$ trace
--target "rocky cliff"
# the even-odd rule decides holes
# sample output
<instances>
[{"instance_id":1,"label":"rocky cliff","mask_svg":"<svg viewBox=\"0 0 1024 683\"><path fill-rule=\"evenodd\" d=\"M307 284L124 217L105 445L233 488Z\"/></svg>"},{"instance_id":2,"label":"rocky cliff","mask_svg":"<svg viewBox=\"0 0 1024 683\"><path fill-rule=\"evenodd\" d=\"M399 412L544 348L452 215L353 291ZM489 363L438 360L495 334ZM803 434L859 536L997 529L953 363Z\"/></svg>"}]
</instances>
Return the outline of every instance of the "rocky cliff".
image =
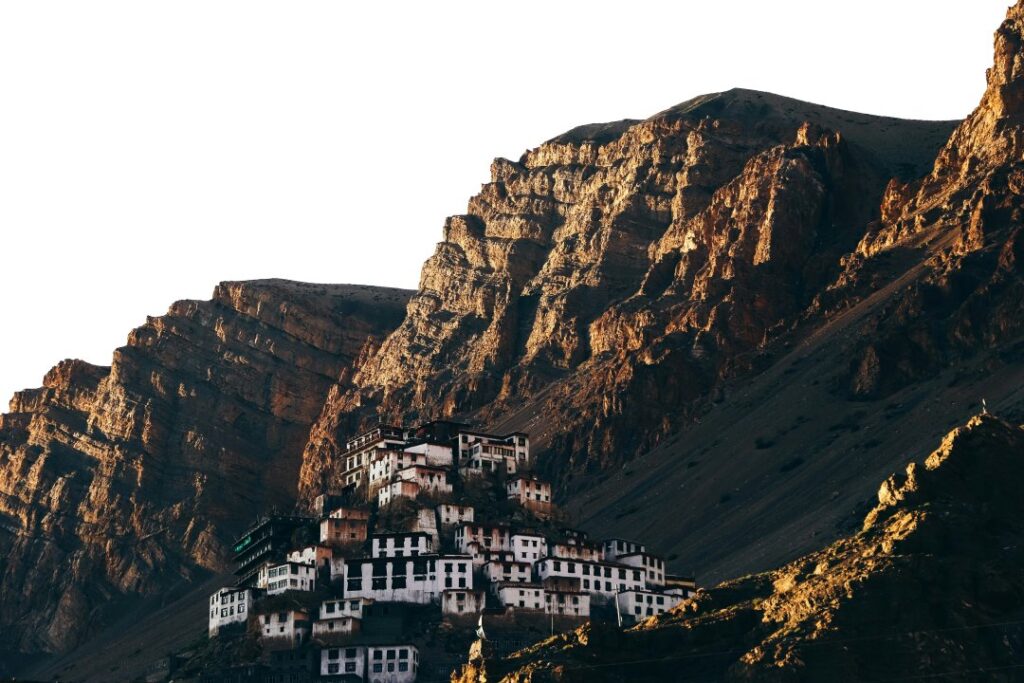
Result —
<instances>
[{"instance_id":1,"label":"rocky cliff","mask_svg":"<svg viewBox=\"0 0 1024 683\"><path fill-rule=\"evenodd\" d=\"M312 432L300 481L307 495L332 482L340 443L370 411L388 420L465 416L496 425L522 409L546 416L543 424L530 425L550 471L566 482L574 472L598 470L647 449L683 422L698 398L710 396L721 379L752 367L745 354L793 323L819 290L840 272L840 256L854 249L878 211L887 183L894 176L910 180L925 172L954 123L905 121L854 114L758 92L735 90L697 98L648 119L579 127L526 153L517 161L498 159L491 165L491 180L469 203L467 214L447 219L441 244L425 265L405 320L346 385L333 392Z\"/></svg>"},{"instance_id":2,"label":"rocky cliff","mask_svg":"<svg viewBox=\"0 0 1024 683\"><path fill-rule=\"evenodd\" d=\"M850 681L946 678L968 681L1019 681L1024 648L1024 578L1018 568L1024 559L1024 498L1019 495L1024 476L1024 430L983 414L950 433L928 458L885 480L878 492L876 505L865 515L860 531L773 571L739 578L704 591L667 614L650 618L627 632L591 624L487 666L487 681L640 681L689 680L712 681ZM484 666L477 662L452 678L463 683L480 680Z\"/></svg>"},{"instance_id":3,"label":"rocky cliff","mask_svg":"<svg viewBox=\"0 0 1024 683\"><path fill-rule=\"evenodd\" d=\"M330 387L352 370L358 358L399 324L410 292L371 287L307 284L271 280L221 283L210 301L182 301L132 332L126 345L116 351L110 368L69 359L49 371L41 388L17 393L0 421L0 625L7 647L29 651L60 651L71 647L124 607L123 598L165 591L227 566L226 542L258 513L273 505L292 507L302 449Z\"/></svg>"}]
</instances>

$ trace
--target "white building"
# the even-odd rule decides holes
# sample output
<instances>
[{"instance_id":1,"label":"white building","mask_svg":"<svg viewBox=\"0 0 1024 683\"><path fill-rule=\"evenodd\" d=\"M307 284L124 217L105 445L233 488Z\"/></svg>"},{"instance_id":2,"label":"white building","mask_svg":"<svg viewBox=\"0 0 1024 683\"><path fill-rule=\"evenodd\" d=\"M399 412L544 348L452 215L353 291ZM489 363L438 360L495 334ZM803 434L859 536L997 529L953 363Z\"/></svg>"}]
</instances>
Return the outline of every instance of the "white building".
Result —
<instances>
[{"instance_id":1,"label":"white building","mask_svg":"<svg viewBox=\"0 0 1024 683\"><path fill-rule=\"evenodd\" d=\"M416 679L419 661L417 648L411 644L397 645L364 645L349 647L327 648L321 650L320 676L325 680L357 680L369 683L413 683Z\"/></svg>"},{"instance_id":2,"label":"white building","mask_svg":"<svg viewBox=\"0 0 1024 683\"><path fill-rule=\"evenodd\" d=\"M574 617L589 618L590 614L590 594L578 591L570 591L554 590L550 588L545 588L545 611L549 614Z\"/></svg>"},{"instance_id":3,"label":"white building","mask_svg":"<svg viewBox=\"0 0 1024 683\"><path fill-rule=\"evenodd\" d=\"M308 613L304 610L291 609L265 614L260 614L259 621L261 639L266 646L271 644L294 648L308 641L310 636L311 625Z\"/></svg>"},{"instance_id":4,"label":"white building","mask_svg":"<svg viewBox=\"0 0 1024 683\"><path fill-rule=\"evenodd\" d=\"M376 428L349 440L346 445L346 450L344 458L344 472L342 476L345 485L358 485L366 481L366 472L372 460L379 455L379 451L396 450L401 450L407 442L408 431L405 427L388 425L381 425Z\"/></svg>"},{"instance_id":5,"label":"white building","mask_svg":"<svg viewBox=\"0 0 1024 683\"><path fill-rule=\"evenodd\" d=\"M372 604L372 600L347 598L338 598L340 599L326 600L322 602L319 611L319 620L330 619L341 617L352 617L358 619L363 619L366 607Z\"/></svg>"},{"instance_id":6,"label":"white building","mask_svg":"<svg viewBox=\"0 0 1024 683\"><path fill-rule=\"evenodd\" d=\"M519 433L502 436L466 431L460 431L458 438L459 462L459 471L465 476L472 476L477 474L503 472L514 474L528 465L530 461L528 435Z\"/></svg>"},{"instance_id":7,"label":"white building","mask_svg":"<svg viewBox=\"0 0 1024 683\"><path fill-rule=\"evenodd\" d=\"M454 504L442 504L435 507L439 524L442 527L450 527L455 525L474 522L475 509L471 506L460 505Z\"/></svg>"},{"instance_id":8,"label":"white building","mask_svg":"<svg viewBox=\"0 0 1024 683\"><path fill-rule=\"evenodd\" d=\"M613 538L604 541L603 546L604 558L610 561L615 560L625 555L641 553L647 551L644 545L631 541L623 539Z\"/></svg>"},{"instance_id":9,"label":"white building","mask_svg":"<svg viewBox=\"0 0 1024 683\"><path fill-rule=\"evenodd\" d=\"M375 558L392 557L412 557L430 554L433 549L433 542L430 534L422 532L401 532L397 533L372 534L371 557Z\"/></svg>"},{"instance_id":10,"label":"white building","mask_svg":"<svg viewBox=\"0 0 1024 683\"><path fill-rule=\"evenodd\" d=\"M516 501L519 505L533 512L538 516L544 518L550 517L553 509L552 500L552 488L550 483L531 475L518 475L509 479L506 483L506 494L508 499Z\"/></svg>"},{"instance_id":11,"label":"white building","mask_svg":"<svg viewBox=\"0 0 1024 683\"><path fill-rule=\"evenodd\" d=\"M366 665L368 672L366 680L370 683L412 683L416 680L419 662L417 647L410 645L372 645L366 647Z\"/></svg>"},{"instance_id":12,"label":"white building","mask_svg":"<svg viewBox=\"0 0 1024 683\"><path fill-rule=\"evenodd\" d=\"M546 538L540 534L526 533L513 533L510 538L510 545L516 561L523 562L534 562L548 556L548 542Z\"/></svg>"},{"instance_id":13,"label":"white building","mask_svg":"<svg viewBox=\"0 0 1024 683\"><path fill-rule=\"evenodd\" d=\"M474 615L482 611L486 603L486 595L484 591L472 590L447 589L442 592L442 614L455 616L462 615Z\"/></svg>"},{"instance_id":14,"label":"white building","mask_svg":"<svg viewBox=\"0 0 1024 683\"><path fill-rule=\"evenodd\" d=\"M646 590L645 575L641 569L615 563L568 560L550 557L538 561L535 566L538 577L542 580L550 578L575 578L580 580L581 590L589 593L602 600L608 600L618 593L627 590Z\"/></svg>"},{"instance_id":15,"label":"white building","mask_svg":"<svg viewBox=\"0 0 1024 683\"><path fill-rule=\"evenodd\" d=\"M498 525L488 526L466 523L455 528L455 542L461 552L469 553L469 544L476 542L482 550L511 550L510 539L510 531L507 527Z\"/></svg>"},{"instance_id":16,"label":"white building","mask_svg":"<svg viewBox=\"0 0 1024 683\"><path fill-rule=\"evenodd\" d=\"M286 560L290 562L309 565L325 572L329 572L331 559L333 558L333 550L331 547L322 545L313 545L292 551L287 555Z\"/></svg>"},{"instance_id":17,"label":"white building","mask_svg":"<svg viewBox=\"0 0 1024 683\"><path fill-rule=\"evenodd\" d=\"M540 584L532 583L500 583L495 586L495 591L499 600L503 605L517 609L544 610L546 605L545 590Z\"/></svg>"},{"instance_id":18,"label":"white building","mask_svg":"<svg viewBox=\"0 0 1024 683\"><path fill-rule=\"evenodd\" d=\"M404 450L384 450L376 453L370 462L368 470L368 477L369 495L373 495L383 486L387 485L398 472L410 466L417 465L426 465L426 458L424 454L409 453Z\"/></svg>"},{"instance_id":19,"label":"white building","mask_svg":"<svg viewBox=\"0 0 1024 683\"><path fill-rule=\"evenodd\" d=\"M452 486L447 477L447 470L443 468L424 465L412 465L402 469L395 473L390 482L382 483L377 491L378 505L383 508L395 500L402 497L413 499L422 493L429 494L439 494L451 493Z\"/></svg>"},{"instance_id":20,"label":"white building","mask_svg":"<svg viewBox=\"0 0 1024 683\"><path fill-rule=\"evenodd\" d=\"M473 589L473 565L470 557L463 555L451 555L449 556L439 556L438 561L438 573L439 583L442 590L457 589Z\"/></svg>"},{"instance_id":21,"label":"white building","mask_svg":"<svg viewBox=\"0 0 1024 683\"><path fill-rule=\"evenodd\" d=\"M316 579L316 569L310 565L293 562L286 562L278 565L265 565L266 579L265 587L268 595L278 594L289 590L306 591L315 591ZM261 567L261 577L265 569Z\"/></svg>"},{"instance_id":22,"label":"white building","mask_svg":"<svg viewBox=\"0 0 1024 683\"><path fill-rule=\"evenodd\" d=\"M234 587L225 587L212 594L209 600L209 620L208 629L210 638L217 636L220 628L230 624L243 623L247 620L252 604L254 594L251 589Z\"/></svg>"},{"instance_id":23,"label":"white building","mask_svg":"<svg viewBox=\"0 0 1024 683\"><path fill-rule=\"evenodd\" d=\"M405 448L406 453L425 456L425 465L449 469L453 466L453 450L451 444L443 444L426 441L421 443L415 443Z\"/></svg>"},{"instance_id":24,"label":"white building","mask_svg":"<svg viewBox=\"0 0 1024 683\"><path fill-rule=\"evenodd\" d=\"M628 554L620 555L617 561L623 564L643 568L646 573L646 582L648 587L661 587L665 585L666 569L664 560L660 557L644 552L639 552Z\"/></svg>"},{"instance_id":25,"label":"white building","mask_svg":"<svg viewBox=\"0 0 1024 683\"><path fill-rule=\"evenodd\" d=\"M368 558L348 560L345 567L345 591L348 598L367 598L382 602L403 602L425 604L440 601L441 591L447 588L473 589L472 563L468 556L435 556L380 558Z\"/></svg>"},{"instance_id":26,"label":"white building","mask_svg":"<svg viewBox=\"0 0 1024 683\"><path fill-rule=\"evenodd\" d=\"M336 617L325 619L319 619L313 623L312 630L313 637L318 640L326 642L334 637L350 636L360 632L361 628L361 620L350 616L336 616Z\"/></svg>"},{"instance_id":27,"label":"white building","mask_svg":"<svg viewBox=\"0 0 1024 683\"><path fill-rule=\"evenodd\" d=\"M596 544L570 539L569 542L549 544L549 556L564 559L598 562L602 561L606 559L604 552L601 546Z\"/></svg>"},{"instance_id":28,"label":"white building","mask_svg":"<svg viewBox=\"0 0 1024 683\"><path fill-rule=\"evenodd\" d=\"M514 553L510 550L490 550L484 549L480 543L474 541L467 544L467 553L472 559L474 566L481 568L488 562L497 561L505 561L510 562L517 561Z\"/></svg>"},{"instance_id":29,"label":"white building","mask_svg":"<svg viewBox=\"0 0 1024 683\"><path fill-rule=\"evenodd\" d=\"M365 647L337 647L321 649L321 658L320 675L325 678L346 676L355 678L352 680L364 680L365 666Z\"/></svg>"},{"instance_id":30,"label":"white building","mask_svg":"<svg viewBox=\"0 0 1024 683\"><path fill-rule=\"evenodd\" d=\"M425 465L412 465L402 469L397 472L398 479L406 481L414 481L419 487L421 492L434 493L451 493L452 487L448 479L448 470L444 468Z\"/></svg>"},{"instance_id":31,"label":"white building","mask_svg":"<svg viewBox=\"0 0 1024 683\"><path fill-rule=\"evenodd\" d=\"M412 524L410 531L427 533L431 538L434 547L440 547L440 536L437 523L437 519L434 509L428 508L418 508L416 518Z\"/></svg>"},{"instance_id":32,"label":"white building","mask_svg":"<svg viewBox=\"0 0 1024 683\"><path fill-rule=\"evenodd\" d=\"M615 599L618 612L626 623L636 623L649 617L661 614L671 609L683 601L680 597L651 591L637 590L628 590L618 594Z\"/></svg>"},{"instance_id":33,"label":"white building","mask_svg":"<svg viewBox=\"0 0 1024 683\"><path fill-rule=\"evenodd\" d=\"M493 591L495 585L501 583L529 583L533 577L533 567L532 563L523 562L491 561L483 565L483 572L486 578L491 582Z\"/></svg>"},{"instance_id":34,"label":"white building","mask_svg":"<svg viewBox=\"0 0 1024 683\"><path fill-rule=\"evenodd\" d=\"M694 596L697 591L696 580L692 577L684 577L676 575L665 574L665 588L663 592L667 594L676 595L682 598L689 598Z\"/></svg>"}]
</instances>

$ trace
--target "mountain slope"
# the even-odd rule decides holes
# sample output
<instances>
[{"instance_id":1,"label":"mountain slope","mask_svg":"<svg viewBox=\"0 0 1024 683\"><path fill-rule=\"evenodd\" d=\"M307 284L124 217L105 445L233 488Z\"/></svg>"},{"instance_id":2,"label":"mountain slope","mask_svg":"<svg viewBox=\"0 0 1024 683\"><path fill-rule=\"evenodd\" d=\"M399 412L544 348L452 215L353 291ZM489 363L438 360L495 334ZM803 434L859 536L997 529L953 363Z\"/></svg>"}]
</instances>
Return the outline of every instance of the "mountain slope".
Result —
<instances>
[{"instance_id":1,"label":"mountain slope","mask_svg":"<svg viewBox=\"0 0 1024 683\"><path fill-rule=\"evenodd\" d=\"M758 345L733 345L727 359L734 370L694 403L690 415L679 415L684 405L658 402L665 386L675 379L692 387L692 356L713 356L703 345L689 354L670 344L672 333L657 341L641 383L612 360L604 367L609 380L590 400L605 399L609 416L664 412L670 435L638 462L575 481L570 502L583 525L612 532L641 534L673 559L677 568L716 581L784 563L844 530L878 478L921 453L922 446L986 400L1003 414L1024 420L1024 310L1021 155L1024 109L1021 105L1024 5L1017 3L995 36L995 62L983 100L937 155L932 171L914 182L892 181L886 189L876 219L865 224L855 250L838 258L835 278L814 291L805 309L787 317L789 326L771 328ZM547 431L557 447L564 421L550 427L546 418L587 391L589 380L572 378L502 418L497 427ZM622 310L659 333L664 320L657 304L643 301L615 306L608 317ZM747 321L771 302L773 283L765 280L749 305L731 308L731 319ZM798 221L784 235L800 234ZM674 305L671 297L660 295L656 301ZM550 467L558 471L558 449ZM668 306L670 326L678 319Z\"/></svg>"},{"instance_id":2,"label":"mountain slope","mask_svg":"<svg viewBox=\"0 0 1024 683\"><path fill-rule=\"evenodd\" d=\"M703 592L665 615L651 618L627 632L589 625L492 664L486 680L525 681L629 681L652 680L862 681L949 676L961 680L1018 680L1024 660L1024 579L1018 569L1024 557L1024 499L1018 493L1024 477L1024 430L984 414L950 433L927 459L884 481L860 531L776 570L735 579ZM467 666L459 681L479 680L480 666Z\"/></svg>"},{"instance_id":3,"label":"mountain slope","mask_svg":"<svg viewBox=\"0 0 1024 683\"><path fill-rule=\"evenodd\" d=\"M560 428L537 441L550 467L564 481L576 473L596 470L641 453L683 423L695 400L711 393L720 378L749 368L740 355L754 349L772 330L786 328L840 270L840 257L855 247L877 214L890 177L911 179L924 172L955 123L906 121L844 112L764 93L736 90L699 97L643 121L579 127L528 152L518 161L494 160L491 181L469 203L467 214L449 218L438 250L427 262L405 320L346 386L334 391L312 431L300 482L306 497L337 478L333 468L344 439L372 411L386 420L468 416L480 422L498 422L546 392L554 392L542 409ZM640 394L648 400L644 405L629 399Z\"/></svg>"},{"instance_id":4,"label":"mountain slope","mask_svg":"<svg viewBox=\"0 0 1024 683\"><path fill-rule=\"evenodd\" d=\"M17 393L0 421L0 624L7 646L26 651L63 651L73 646L124 608L121 598L155 593L227 567L226 543L254 515L272 505L292 506L301 451L327 392L370 346L400 322L408 291L341 285L316 285L271 280L220 284L211 301L181 301L133 332L109 368L65 360L46 375L43 388Z\"/></svg>"}]
</instances>

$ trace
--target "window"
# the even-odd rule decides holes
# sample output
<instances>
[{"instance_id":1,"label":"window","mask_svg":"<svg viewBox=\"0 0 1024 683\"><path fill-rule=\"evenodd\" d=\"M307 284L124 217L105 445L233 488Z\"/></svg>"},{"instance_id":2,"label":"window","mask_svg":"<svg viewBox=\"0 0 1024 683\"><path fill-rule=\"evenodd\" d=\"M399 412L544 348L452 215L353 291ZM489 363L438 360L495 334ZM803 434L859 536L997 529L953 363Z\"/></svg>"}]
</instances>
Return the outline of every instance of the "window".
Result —
<instances>
[{"instance_id":1,"label":"window","mask_svg":"<svg viewBox=\"0 0 1024 683\"><path fill-rule=\"evenodd\" d=\"M326 612L328 613L332 613L336 611L336 606L338 606L334 603L326 603L325 608Z\"/></svg>"},{"instance_id":2,"label":"window","mask_svg":"<svg viewBox=\"0 0 1024 683\"><path fill-rule=\"evenodd\" d=\"M407 672L408 670L408 662L404 661L400 661L399 664L398 670L401 672Z\"/></svg>"},{"instance_id":3,"label":"window","mask_svg":"<svg viewBox=\"0 0 1024 683\"><path fill-rule=\"evenodd\" d=\"M377 673L381 673L383 670L383 664L378 662L377 662L373 664L373 672Z\"/></svg>"},{"instance_id":4,"label":"window","mask_svg":"<svg viewBox=\"0 0 1024 683\"><path fill-rule=\"evenodd\" d=\"M328 673L331 674L335 674L339 672L339 665L336 663L329 663L328 666Z\"/></svg>"},{"instance_id":5,"label":"window","mask_svg":"<svg viewBox=\"0 0 1024 683\"><path fill-rule=\"evenodd\" d=\"M356 662L345 662L345 673L352 673L356 671Z\"/></svg>"}]
</instances>

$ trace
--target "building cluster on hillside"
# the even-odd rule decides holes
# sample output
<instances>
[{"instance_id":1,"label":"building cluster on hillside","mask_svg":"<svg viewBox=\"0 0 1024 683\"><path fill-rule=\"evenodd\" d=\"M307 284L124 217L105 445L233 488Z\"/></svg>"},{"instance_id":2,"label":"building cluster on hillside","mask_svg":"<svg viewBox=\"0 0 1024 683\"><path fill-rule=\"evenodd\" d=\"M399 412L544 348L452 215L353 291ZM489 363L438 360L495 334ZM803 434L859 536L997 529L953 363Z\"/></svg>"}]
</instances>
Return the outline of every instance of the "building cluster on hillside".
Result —
<instances>
[{"instance_id":1,"label":"building cluster on hillside","mask_svg":"<svg viewBox=\"0 0 1024 683\"><path fill-rule=\"evenodd\" d=\"M239 538L234 548L237 582L214 593L209 600L209 635L254 632L271 659L290 661L288 653L303 652L302 662L316 670L307 678L296 676L287 680L414 681L419 673L421 649L401 633L375 627L397 608L435 610L438 618L454 624L475 624L481 615L517 619L535 615L567 628L600 613L625 625L665 612L693 593L694 581L667 575L664 559L646 551L644 545L618 538L593 543L583 531L557 528L550 484L531 473L528 435L520 433L501 436L480 433L456 422L431 422L416 429L382 426L347 442L340 493L318 496L312 516L275 514L261 518ZM488 503L465 493L475 485L504 493Z\"/></svg>"}]
</instances>

